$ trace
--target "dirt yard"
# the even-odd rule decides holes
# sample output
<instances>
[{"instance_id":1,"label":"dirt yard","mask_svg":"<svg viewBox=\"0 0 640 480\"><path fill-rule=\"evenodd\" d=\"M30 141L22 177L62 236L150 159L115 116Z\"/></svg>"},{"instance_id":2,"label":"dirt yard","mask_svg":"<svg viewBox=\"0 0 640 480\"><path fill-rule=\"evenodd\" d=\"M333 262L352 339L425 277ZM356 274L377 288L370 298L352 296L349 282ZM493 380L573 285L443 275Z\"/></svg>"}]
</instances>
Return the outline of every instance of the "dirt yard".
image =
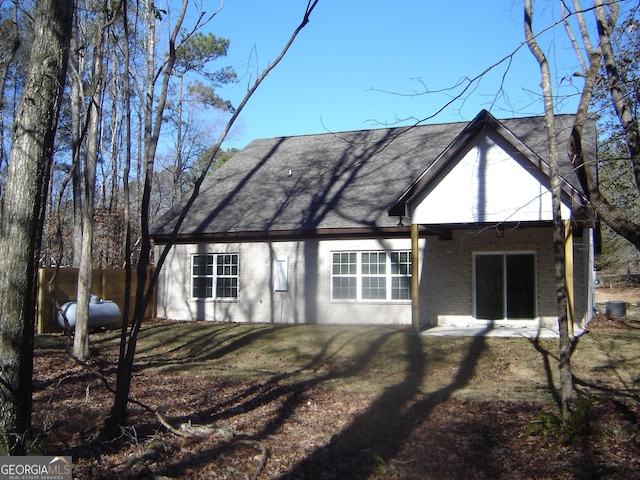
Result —
<instances>
[{"instance_id":1,"label":"dirt yard","mask_svg":"<svg viewBox=\"0 0 640 480\"><path fill-rule=\"evenodd\" d=\"M574 375L583 399L567 432L558 428L556 381L556 339L435 338L418 336L400 329L213 324L151 323L141 334L131 396L162 413L169 423L192 438L171 434L152 414L133 404L130 409L129 425L116 441L104 440L99 434L113 397L98 379L63 353L64 337L50 336L37 338L33 426L37 435L35 453L73 456L75 479L179 479L539 479L636 478L640 469L639 343L640 324L598 317L578 343L574 355ZM116 333L92 334L94 357L90 363L113 381L117 350Z\"/></svg>"},{"instance_id":2,"label":"dirt yard","mask_svg":"<svg viewBox=\"0 0 640 480\"><path fill-rule=\"evenodd\" d=\"M596 302L603 303L609 301L624 301L628 303L635 304L640 303L640 288L634 285L622 286L611 286L603 285L596 288Z\"/></svg>"}]
</instances>

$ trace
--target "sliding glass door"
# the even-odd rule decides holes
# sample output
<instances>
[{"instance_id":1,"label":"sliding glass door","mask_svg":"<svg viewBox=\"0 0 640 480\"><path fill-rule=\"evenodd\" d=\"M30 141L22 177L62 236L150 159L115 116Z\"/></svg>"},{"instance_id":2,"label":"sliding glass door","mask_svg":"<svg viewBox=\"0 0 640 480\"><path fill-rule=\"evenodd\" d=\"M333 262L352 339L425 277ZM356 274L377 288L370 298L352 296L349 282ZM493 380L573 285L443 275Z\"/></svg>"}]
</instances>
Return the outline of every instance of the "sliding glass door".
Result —
<instances>
[{"instance_id":1,"label":"sliding glass door","mask_svg":"<svg viewBox=\"0 0 640 480\"><path fill-rule=\"evenodd\" d=\"M535 283L535 253L491 253L491 254L475 254L475 318L487 320L514 319L535 319L536 294Z\"/></svg>"}]
</instances>

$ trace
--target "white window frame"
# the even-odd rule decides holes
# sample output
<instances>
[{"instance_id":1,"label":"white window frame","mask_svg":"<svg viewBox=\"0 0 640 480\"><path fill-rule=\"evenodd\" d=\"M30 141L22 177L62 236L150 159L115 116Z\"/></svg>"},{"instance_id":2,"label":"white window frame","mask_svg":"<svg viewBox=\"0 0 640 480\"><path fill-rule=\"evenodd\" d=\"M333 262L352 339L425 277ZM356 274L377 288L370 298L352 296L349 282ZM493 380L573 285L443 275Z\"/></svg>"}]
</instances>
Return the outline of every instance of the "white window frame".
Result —
<instances>
[{"instance_id":1,"label":"white window frame","mask_svg":"<svg viewBox=\"0 0 640 480\"><path fill-rule=\"evenodd\" d=\"M333 302L385 303L411 303L411 287L402 289L396 288L396 292L405 290L408 294L408 298L392 298L394 293L394 279L398 283L403 279L410 284L411 280L411 252L407 250L395 250L391 251L381 250L343 250L339 251L331 251L330 274L330 297ZM365 279L384 279L385 293L385 298L364 298L363 294ZM355 279L355 298L337 298L334 294L337 287L334 282L338 279ZM335 271L334 257L341 254L341 258L350 255L355 255L355 271ZM384 267L373 271L363 267L363 257L372 255L378 255L383 254L385 259ZM405 254L410 262L397 263L404 266L408 269L407 273L394 272L392 261L392 254ZM368 265L383 265L374 263ZM401 267L395 270L402 270Z\"/></svg>"},{"instance_id":2,"label":"white window frame","mask_svg":"<svg viewBox=\"0 0 640 480\"><path fill-rule=\"evenodd\" d=\"M237 301L239 297L240 255L234 252L232 253L197 253L191 254L190 261L190 298L194 300L203 301ZM211 279L211 296L194 296L194 281L196 278L205 279ZM194 259L197 257L212 257L212 268L211 273L199 273L197 276L194 272ZM235 279L235 292L235 296L218 296L218 281L221 279ZM231 256L236 258L235 265L235 273L228 273L226 272L218 273L218 259L227 256Z\"/></svg>"}]
</instances>

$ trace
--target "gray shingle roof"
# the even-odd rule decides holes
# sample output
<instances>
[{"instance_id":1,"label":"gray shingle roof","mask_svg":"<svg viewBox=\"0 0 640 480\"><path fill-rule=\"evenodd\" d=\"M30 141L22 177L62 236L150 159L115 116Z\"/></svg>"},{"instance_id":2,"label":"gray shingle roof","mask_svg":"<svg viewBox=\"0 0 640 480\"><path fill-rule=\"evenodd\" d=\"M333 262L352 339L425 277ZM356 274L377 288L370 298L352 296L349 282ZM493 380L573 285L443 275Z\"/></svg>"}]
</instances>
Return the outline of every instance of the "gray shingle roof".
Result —
<instances>
[{"instance_id":1,"label":"gray shingle roof","mask_svg":"<svg viewBox=\"0 0 640 480\"><path fill-rule=\"evenodd\" d=\"M394 227L398 224L398 217L389 217L388 210L399 198L463 131L469 122L453 123L275 138L255 140L221 167L208 175L198 197L180 229L180 235L195 236L214 234L249 234L326 229ZM498 122L542 159L547 158L547 140L543 117L504 119ZM565 148L573 115L557 116L560 132L559 149L565 179L579 190L579 185L566 159ZM152 227L152 236L159 237L168 235L175 224L180 207L173 209L156 221ZM484 110L475 120L483 116L496 121Z\"/></svg>"}]
</instances>

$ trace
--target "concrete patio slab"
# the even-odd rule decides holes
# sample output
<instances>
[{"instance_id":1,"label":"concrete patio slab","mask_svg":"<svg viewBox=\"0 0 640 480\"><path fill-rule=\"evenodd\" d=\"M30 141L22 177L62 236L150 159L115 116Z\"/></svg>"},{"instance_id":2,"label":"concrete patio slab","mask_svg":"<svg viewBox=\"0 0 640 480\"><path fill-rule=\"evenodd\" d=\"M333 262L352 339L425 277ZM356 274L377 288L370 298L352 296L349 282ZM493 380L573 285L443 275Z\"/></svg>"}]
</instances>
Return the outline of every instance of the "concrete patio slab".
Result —
<instances>
[{"instance_id":1,"label":"concrete patio slab","mask_svg":"<svg viewBox=\"0 0 640 480\"><path fill-rule=\"evenodd\" d=\"M422 331L420 335L431 336L450 336L467 337L471 336L500 337L544 338L558 338L559 334L558 330L544 327L524 327L502 326L478 327L437 326ZM573 333L577 336L582 334L584 330L577 330Z\"/></svg>"}]
</instances>

